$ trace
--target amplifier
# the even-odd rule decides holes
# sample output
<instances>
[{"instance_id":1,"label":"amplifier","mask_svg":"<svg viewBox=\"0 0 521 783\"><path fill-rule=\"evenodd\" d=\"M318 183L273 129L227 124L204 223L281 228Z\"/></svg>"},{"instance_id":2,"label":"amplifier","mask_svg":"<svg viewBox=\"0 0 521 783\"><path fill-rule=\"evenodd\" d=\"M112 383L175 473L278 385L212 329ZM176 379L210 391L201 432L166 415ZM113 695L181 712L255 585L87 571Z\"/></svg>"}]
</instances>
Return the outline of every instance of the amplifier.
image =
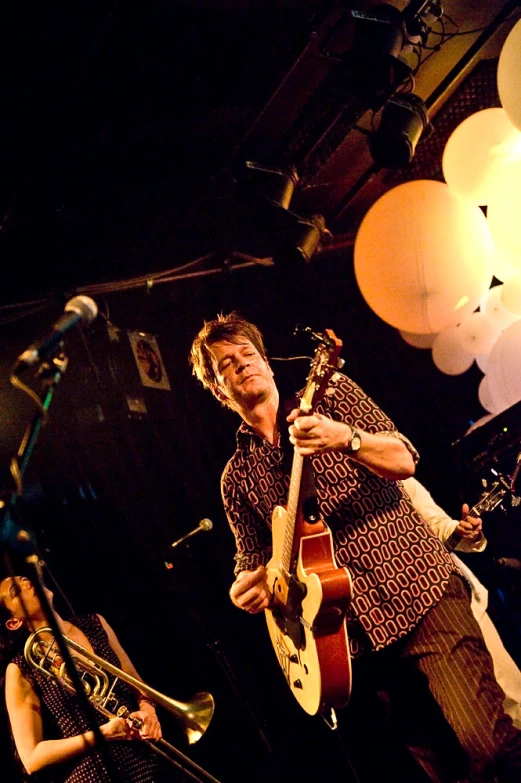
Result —
<instances>
[{"instance_id":1,"label":"amplifier","mask_svg":"<svg viewBox=\"0 0 521 783\"><path fill-rule=\"evenodd\" d=\"M521 446L521 401L512 406L481 425L452 444L456 461L471 474L488 470L492 467L508 474L512 473L516 463L516 458Z\"/></svg>"}]
</instances>

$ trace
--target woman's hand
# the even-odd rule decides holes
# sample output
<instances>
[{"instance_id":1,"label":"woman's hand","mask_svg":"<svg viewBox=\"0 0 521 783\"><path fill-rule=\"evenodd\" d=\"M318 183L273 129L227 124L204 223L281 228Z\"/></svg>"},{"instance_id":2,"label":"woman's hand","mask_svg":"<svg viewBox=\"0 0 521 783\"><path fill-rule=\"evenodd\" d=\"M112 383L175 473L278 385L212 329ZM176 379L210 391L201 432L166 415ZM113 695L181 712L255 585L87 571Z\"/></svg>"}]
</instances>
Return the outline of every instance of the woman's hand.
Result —
<instances>
[{"instance_id":1,"label":"woman's hand","mask_svg":"<svg viewBox=\"0 0 521 783\"><path fill-rule=\"evenodd\" d=\"M271 599L271 595L267 583L267 574L264 566L259 566L255 571L241 571L232 585L229 593L233 604L237 607L253 614L259 613L268 607Z\"/></svg>"},{"instance_id":2,"label":"woman's hand","mask_svg":"<svg viewBox=\"0 0 521 783\"><path fill-rule=\"evenodd\" d=\"M143 724L139 730L135 729L132 729L133 736L136 737L147 740L159 740L162 736L162 730L154 708L151 705L145 709L140 708L138 711L131 713L130 717L139 719Z\"/></svg>"},{"instance_id":3,"label":"woman's hand","mask_svg":"<svg viewBox=\"0 0 521 783\"><path fill-rule=\"evenodd\" d=\"M132 729L127 719L119 717L115 717L100 726L100 731L104 739L108 741L119 741L132 739Z\"/></svg>"}]
</instances>

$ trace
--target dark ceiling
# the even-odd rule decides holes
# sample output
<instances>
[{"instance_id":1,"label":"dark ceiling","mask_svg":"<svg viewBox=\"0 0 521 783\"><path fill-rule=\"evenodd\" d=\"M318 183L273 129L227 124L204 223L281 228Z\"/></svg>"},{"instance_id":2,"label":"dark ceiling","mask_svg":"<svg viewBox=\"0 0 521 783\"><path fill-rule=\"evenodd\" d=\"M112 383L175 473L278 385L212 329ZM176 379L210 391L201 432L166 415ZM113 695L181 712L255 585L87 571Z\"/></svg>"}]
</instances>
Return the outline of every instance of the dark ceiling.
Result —
<instances>
[{"instance_id":1,"label":"dark ceiling","mask_svg":"<svg viewBox=\"0 0 521 783\"><path fill-rule=\"evenodd\" d=\"M425 100L433 118L462 77L481 57L495 57L520 4L512 2L419 2L387 4L290 0L262 3L251 0L94 0L72 3L59 0L54 3L2 3L1 45L3 66L2 94L0 212L0 257L4 275L0 297L3 302L26 301L38 293L67 292L82 286L170 269L207 255L213 264L236 258L277 256L271 242L287 232L286 213L273 215L240 188L247 159L273 168L295 166L299 177L289 211L305 219L320 212L332 236L351 243L360 218L388 183L369 153L366 130L392 93L413 91ZM391 56L381 42L381 18L405 18L408 36L420 31L420 45L408 54L403 39Z\"/></svg>"}]
</instances>

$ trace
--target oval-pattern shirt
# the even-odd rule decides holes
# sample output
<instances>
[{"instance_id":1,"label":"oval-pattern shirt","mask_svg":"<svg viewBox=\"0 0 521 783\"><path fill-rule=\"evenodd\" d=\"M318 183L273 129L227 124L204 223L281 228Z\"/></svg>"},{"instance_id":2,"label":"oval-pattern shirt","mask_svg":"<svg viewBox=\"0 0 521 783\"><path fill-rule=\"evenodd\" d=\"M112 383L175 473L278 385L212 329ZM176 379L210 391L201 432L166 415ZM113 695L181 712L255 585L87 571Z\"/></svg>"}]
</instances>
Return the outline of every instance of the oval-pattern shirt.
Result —
<instances>
[{"instance_id":1,"label":"oval-pattern shirt","mask_svg":"<svg viewBox=\"0 0 521 783\"><path fill-rule=\"evenodd\" d=\"M315 485L321 516L332 532L337 566L347 566L353 578L353 596L348 612L352 653L357 656L368 649L379 650L409 633L430 608L439 601L447 585L450 574L457 569L442 544L415 510L401 482L381 478L344 452L336 451L311 456ZM235 573L267 564L272 554L271 521L274 506L286 504L289 485L283 450L256 433L243 421L237 433L237 448L222 474L221 490L225 511L236 542ZM409 440L399 433L390 419L359 386L345 375L335 372L323 399L317 406L317 412L355 426L362 432L381 433L402 439L416 459L417 453Z\"/></svg>"}]
</instances>

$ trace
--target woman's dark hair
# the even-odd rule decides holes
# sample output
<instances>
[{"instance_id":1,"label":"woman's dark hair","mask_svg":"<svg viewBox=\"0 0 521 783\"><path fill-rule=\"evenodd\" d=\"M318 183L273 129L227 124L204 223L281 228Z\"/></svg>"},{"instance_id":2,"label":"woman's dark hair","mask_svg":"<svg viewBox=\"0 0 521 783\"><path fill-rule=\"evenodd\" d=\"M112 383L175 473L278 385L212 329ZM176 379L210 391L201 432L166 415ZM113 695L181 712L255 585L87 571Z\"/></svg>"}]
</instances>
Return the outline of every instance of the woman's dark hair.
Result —
<instances>
[{"instance_id":1,"label":"woman's dark hair","mask_svg":"<svg viewBox=\"0 0 521 783\"><path fill-rule=\"evenodd\" d=\"M22 651L28 634L27 630L24 625L15 631L7 630L6 623L11 615L0 599L0 684L3 684L6 669L8 664L18 653ZM24 577L34 582L36 578L35 567L25 559L4 551L0 564L0 583L10 577Z\"/></svg>"},{"instance_id":2,"label":"woman's dark hair","mask_svg":"<svg viewBox=\"0 0 521 783\"><path fill-rule=\"evenodd\" d=\"M13 631L7 629L6 622L10 617L10 613L0 601L0 687L3 687L6 669L8 665L15 656L22 651L28 635L28 632L24 625L17 630Z\"/></svg>"}]
</instances>

